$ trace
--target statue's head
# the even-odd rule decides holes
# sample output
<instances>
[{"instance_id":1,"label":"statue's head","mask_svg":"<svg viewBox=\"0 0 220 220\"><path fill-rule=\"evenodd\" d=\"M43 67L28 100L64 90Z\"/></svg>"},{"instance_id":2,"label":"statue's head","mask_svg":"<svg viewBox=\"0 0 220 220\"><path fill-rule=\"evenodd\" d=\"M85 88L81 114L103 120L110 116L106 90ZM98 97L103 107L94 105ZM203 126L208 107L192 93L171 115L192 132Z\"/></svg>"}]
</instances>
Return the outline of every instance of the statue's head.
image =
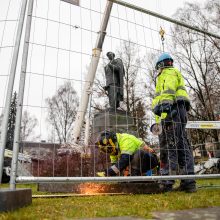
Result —
<instances>
[{"instance_id":1,"label":"statue's head","mask_svg":"<svg viewBox=\"0 0 220 220\"><path fill-rule=\"evenodd\" d=\"M108 60L113 60L115 56L116 55L112 52L107 52L106 56L110 59Z\"/></svg>"}]
</instances>

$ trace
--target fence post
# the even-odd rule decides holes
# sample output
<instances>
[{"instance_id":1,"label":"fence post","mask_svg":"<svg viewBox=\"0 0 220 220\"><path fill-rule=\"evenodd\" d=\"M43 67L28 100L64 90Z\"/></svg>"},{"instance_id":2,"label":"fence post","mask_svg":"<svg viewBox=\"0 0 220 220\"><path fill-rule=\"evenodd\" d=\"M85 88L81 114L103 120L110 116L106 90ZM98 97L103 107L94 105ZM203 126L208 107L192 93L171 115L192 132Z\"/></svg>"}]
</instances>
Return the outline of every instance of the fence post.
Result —
<instances>
[{"instance_id":1,"label":"fence post","mask_svg":"<svg viewBox=\"0 0 220 220\"><path fill-rule=\"evenodd\" d=\"M25 34L23 50L22 60L20 78L18 96L17 109L15 127L14 137L13 152L12 162L11 167L10 188L11 189L15 189L15 183L17 170L18 154L19 152L20 134L21 121L22 113L23 101L25 84L26 72L27 63L28 55L29 43L31 27L32 17L33 6L34 0L29 0L27 17Z\"/></svg>"},{"instance_id":2,"label":"fence post","mask_svg":"<svg viewBox=\"0 0 220 220\"><path fill-rule=\"evenodd\" d=\"M27 2L27 0L23 0L19 19L16 36L15 45L13 53L12 61L10 71L9 79L8 84L6 97L4 111L2 124L1 131L0 160L0 184L2 180L3 169L4 159L4 154L7 137L8 123L10 109L12 93L13 91L14 82L16 70L18 57L20 45L21 38L24 21L25 14Z\"/></svg>"}]
</instances>

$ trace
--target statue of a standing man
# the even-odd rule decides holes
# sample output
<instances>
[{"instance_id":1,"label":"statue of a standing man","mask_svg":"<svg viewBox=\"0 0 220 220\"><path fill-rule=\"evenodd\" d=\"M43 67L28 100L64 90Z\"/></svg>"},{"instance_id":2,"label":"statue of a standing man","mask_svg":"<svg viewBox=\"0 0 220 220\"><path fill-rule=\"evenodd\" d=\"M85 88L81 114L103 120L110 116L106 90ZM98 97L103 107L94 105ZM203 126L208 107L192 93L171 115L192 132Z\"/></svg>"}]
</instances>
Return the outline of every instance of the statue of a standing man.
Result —
<instances>
[{"instance_id":1,"label":"statue of a standing man","mask_svg":"<svg viewBox=\"0 0 220 220\"><path fill-rule=\"evenodd\" d=\"M115 54L113 52L109 52L106 54L110 62L105 66L104 71L105 69L106 85L105 87L104 87L108 94L109 101L110 107L112 110L116 110L120 105L120 101L124 101L123 100L124 91L123 93L124 78L123 80L125 73L123 63L121 59L120 58L114 59L115 58Z\"/></svg>"}]
</instances>

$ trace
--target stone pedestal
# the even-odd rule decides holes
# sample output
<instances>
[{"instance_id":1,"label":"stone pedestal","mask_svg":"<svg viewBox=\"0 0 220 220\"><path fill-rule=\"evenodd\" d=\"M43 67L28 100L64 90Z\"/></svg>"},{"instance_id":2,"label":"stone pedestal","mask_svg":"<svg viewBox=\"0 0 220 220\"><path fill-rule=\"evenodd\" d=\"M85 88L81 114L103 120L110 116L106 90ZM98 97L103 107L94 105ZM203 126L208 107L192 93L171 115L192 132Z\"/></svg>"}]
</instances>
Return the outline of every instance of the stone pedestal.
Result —
<instances>
[{"instance_id":1,"label":"stone pedestal","mask_svg":"<svg viewBox=\"0 0 220 220\"><path fill-rule=\"evenodd\" d=\"M29 205L32 203L32 190L30 189L17 189L13 190L7 189L2 188L1 190L0 188L0 212L2 211L6 212L7 211L11 211L20 208L24 206Z\"/></svg>"},{"instance_id":2,"label":"stone pedestal","mask_svg":"<svg viewBox=\"0 0 220 220\"><path fill-rule=\"evenodd\" d=\"M125 111L117 110L116 111L106 110L107 111L100 112L95 114L94 117L92 125L92 136L93 142L95 141L100 132L105 130L109 130L120 133L127 133L135 135L137 135L135 123L134 125L134 118L129 114Z\"/></svg>"}]
</instances>

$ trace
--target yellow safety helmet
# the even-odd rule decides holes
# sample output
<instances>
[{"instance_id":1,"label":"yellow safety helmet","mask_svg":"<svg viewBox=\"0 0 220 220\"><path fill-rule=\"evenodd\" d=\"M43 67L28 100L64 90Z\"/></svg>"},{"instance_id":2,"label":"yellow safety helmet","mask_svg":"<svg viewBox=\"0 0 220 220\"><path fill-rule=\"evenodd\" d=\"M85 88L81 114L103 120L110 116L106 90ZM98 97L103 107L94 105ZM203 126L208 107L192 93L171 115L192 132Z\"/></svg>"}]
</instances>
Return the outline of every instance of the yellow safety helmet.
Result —
<instances>
[{"instance_id":1,"label":"yellow safety helmet","mask_svg":"<svg viewBox=\"0 0 220 220\"><path fill-rule=\"evenodd\" d=\"M118 151L116 146L117 140L116 134L115 132L107 131L102 131L98 139L95 144L96 144L97 147L98 145L99 150L105 153L108 153L112 155L117 155Z\"/></svg>"}]
</instances>

